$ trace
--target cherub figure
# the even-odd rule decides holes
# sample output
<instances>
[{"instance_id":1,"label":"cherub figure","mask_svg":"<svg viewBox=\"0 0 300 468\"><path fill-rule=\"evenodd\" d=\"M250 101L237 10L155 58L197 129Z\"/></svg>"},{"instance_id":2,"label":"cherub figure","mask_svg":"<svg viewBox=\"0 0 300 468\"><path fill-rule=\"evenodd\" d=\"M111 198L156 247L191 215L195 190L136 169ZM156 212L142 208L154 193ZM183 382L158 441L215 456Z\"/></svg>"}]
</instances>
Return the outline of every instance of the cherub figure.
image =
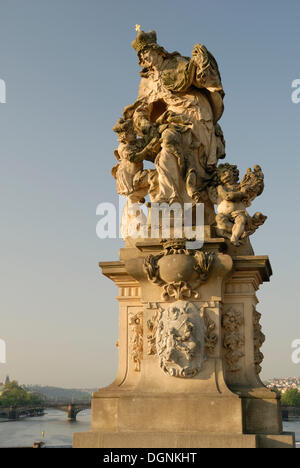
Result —
<instances>
[{"instance_id":1,"label":"cherub figure","mask_svg":"<svg viewBox=\"0 0 300 468\"><path fill-rule=\"evenodd\" d=\"M132 122L131 120L127 120L119 119L113 130L118 134L119 148L113 152L119 162L112 170L112 174L116 180L117 187L117 191L120 195L131 196L134 192L134 178L139 172L143 170L143 163L142 159L138 161L133 160L136 154L141 150L139 142L137 141Z\"/></svg>"},{"instance_id":2,"label":"cherub figure","mask_svg":"<svg viewBox=\"0 0 300 468\"><path fill-rule=\"evenodd\" d=\"M145 202L145 197L149 194L150 198L157 188L157 177L156 170L142 168L144 159L152 159L152 152L156 150L155 146L152 141L147 144L144 138L137 138L132 119L124 119L120 118L113 129L118 135L119 147L114 153L119 163L112 169L112 174L116 181L118 195L127 196L127 202L126 207L122 214L121 227L122 238L126 238L130 233L130 225L135 233L142 230L142 226L146 226L147 220L139 206ZM140 221L136 224L130 222L138 219Z\"/></svg>"},{"instance_id":3,"label":"cherub figure","mask_svg":"<svg viewBox=\"0 0 300 468\"><path fill-rule=\"evenodd\" d=\"M241 244L242 240L255 232L258 227L264 223L267 217L257 211L252 217L247 213L246 208L251 205L254 198L262 193L264 186L264 177L260 166L255 166L253 172L250 168L240 183L239 180L239 172L236 165L227 164L221 164L218 168L218 174L219 184L217 187L217 199L218 213L216 217L217 228L217 234L230 239L231 243L237 246Z\"/></svg>"},{"instance_id":4,"label":"cherub figure","mask_svg":"<svg viewBox=\"0 0 300 468\"><path fill-rule=\"evenodd\" d=\"M137 138L132 119L125 119L120 118L113 129L118 135L119 147L114 153L119 163L112 169L112 174L116 180L118 194L127 196L130 201L134 203L144 203L144 198L153 188L156 170L143 170L143 160L151 158L151 152L154 151L153 144L146 144L144 139Z\"/></svg>"}]
</instances>

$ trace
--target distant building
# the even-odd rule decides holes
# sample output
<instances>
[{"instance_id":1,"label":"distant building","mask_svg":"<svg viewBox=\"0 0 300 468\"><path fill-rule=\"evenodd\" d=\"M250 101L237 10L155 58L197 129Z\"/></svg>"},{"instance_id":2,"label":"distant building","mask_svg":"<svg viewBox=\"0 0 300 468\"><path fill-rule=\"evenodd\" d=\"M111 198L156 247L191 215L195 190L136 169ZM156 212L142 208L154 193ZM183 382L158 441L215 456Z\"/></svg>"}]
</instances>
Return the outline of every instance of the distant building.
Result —
<instances>
[{"instance_id":1,"label":"distant building","mask_svg":"<svg viewBox=\"0 0 300 468\"><path fill-rule=\"evenodd\" d=\"M280 393L285 393L287 390L292 389L298 389L300 392L300 378L298 377L290 377L288 378L275 378L271 379L267 385L268 388L276 388L282 392Z\"/></svg>"},{"instance_id":2,"label":"distant building","mask_svg":"<svg viewBox=\"0 0 300 468\"><path fill-rule=\"evenodd\" d=\"M9 375L7 375L4 382L2 384L0 381L0 397L2 394L6 384L10 383L10 380Z\"/></svg>"}]
</instances>

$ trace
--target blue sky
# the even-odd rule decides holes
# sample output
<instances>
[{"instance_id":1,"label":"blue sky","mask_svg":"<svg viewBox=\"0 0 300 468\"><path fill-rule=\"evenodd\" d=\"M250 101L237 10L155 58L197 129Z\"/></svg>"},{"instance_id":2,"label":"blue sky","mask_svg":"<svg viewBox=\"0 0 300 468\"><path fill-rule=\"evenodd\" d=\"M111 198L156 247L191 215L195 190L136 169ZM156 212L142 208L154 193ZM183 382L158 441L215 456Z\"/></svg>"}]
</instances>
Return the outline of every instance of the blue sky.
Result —
<instances>
[{"instance_id":1,"label":"blue sky","mask_svg":"<svg viewBox=\"0 0 300 468\"><path fill-rule=\"evenodd\" d=\"M101 202L118 202L110 170L115 162L113 154L117 142L112 127L120 115L123 107L136 99L139 81L137 57L130 45L135 36L135 24L139 22L144 30L156 29L159 42L167 49L190 55L194 43L201 42L214 54L219 64L225 91L225 112L221 122L227 144L227 160L238 165L242 171L258 162L265 172L266 190L252 207L270 216L268 221L253 237L253 245L257 254L270 256L274 272L271 283L263 286L259 295L263 329L267 337L262 377L300 375L300 366L291 362L291 341L300 337L300 318L298 302L299 222L298 216L300 155L299 148L300 105L291 102L291 82L300 77L299 42L299 1L191 1L165 0L161 1L39 0L1 0L0 29L0 78L5 80L7 88L7 104L0 104L0 188L1 192L0 337L7 342L7 365L0 364L0 380L7 373L21 382L80 387L102 386L111 382L116 374L117 306L115 286L100 274L97 264L99 260L116 260L120 240L99 240L95 233L97 204Z\"/></svg>"}]
</instances>

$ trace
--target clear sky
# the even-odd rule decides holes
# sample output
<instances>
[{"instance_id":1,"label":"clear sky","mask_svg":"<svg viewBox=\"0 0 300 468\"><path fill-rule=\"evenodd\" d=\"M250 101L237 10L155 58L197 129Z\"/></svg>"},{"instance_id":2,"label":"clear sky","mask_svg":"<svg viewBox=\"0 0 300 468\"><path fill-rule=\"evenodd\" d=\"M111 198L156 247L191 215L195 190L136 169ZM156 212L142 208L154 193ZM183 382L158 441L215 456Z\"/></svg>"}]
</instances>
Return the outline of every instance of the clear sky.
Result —
<instances>
[{"instance_id":1,"label":"clear sky","mask_svg":"<svg viewBox=\"0 0 300 468\"><path fill-rule=\"evenodd\" d=\"M6 80L7 104L0 104L0 160L1 219L0 240L0 337L7 342L7 364L0 364L0 380L8 373L22 383L35 383L73 387L96 387L110 383L117 372L117 291L113 283L101 275L97 265L99 260L116 260L121 242L117 240L101 240L96 237L96 206L101 202L117 202L115 187L110 171L115 162L113 151L117 143L112 128L124 106L135 101L139 80L139 68L135 52L130 45L135 36L135 24L139 22L144 30L156 29L159 43L170 51L177 50L189 56L195 42L204 43L218 61L226 94L224 115L221 120L227 144L227 160L238 164L241 170L259 163L265 172L266 190L253 206L269 216L268 222L252 237L256 253L270 256L274 274L271 284L265 284L259 294L263 330L267 337L262 377L300 375L300 366L291 362L291 341L300 337L299 284L299 162L300 106L291 102L291 82L300 77L299 45L300 41L300 1L189 0L185 2L174 0L109 0L0 0L0 79Z\"/></svg>"}]
</instances>

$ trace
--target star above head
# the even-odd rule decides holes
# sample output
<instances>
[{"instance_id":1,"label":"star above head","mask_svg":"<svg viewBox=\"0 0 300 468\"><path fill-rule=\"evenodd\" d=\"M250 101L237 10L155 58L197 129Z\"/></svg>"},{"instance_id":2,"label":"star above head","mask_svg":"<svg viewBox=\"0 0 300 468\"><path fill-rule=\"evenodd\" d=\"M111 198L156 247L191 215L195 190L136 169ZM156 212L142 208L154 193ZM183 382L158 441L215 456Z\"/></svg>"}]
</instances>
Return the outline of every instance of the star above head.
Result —
<instances>
[{"instance_id":1,"label":"star above head","mask_svg":"<svg viewBox=\"0 0 300 468\"><path fill-rule=\"evenodd\" d=\"M140 32L141 28L141 25L137 24L135 26L135 30L139 32Z\"/></svg>"}]
</instances>

